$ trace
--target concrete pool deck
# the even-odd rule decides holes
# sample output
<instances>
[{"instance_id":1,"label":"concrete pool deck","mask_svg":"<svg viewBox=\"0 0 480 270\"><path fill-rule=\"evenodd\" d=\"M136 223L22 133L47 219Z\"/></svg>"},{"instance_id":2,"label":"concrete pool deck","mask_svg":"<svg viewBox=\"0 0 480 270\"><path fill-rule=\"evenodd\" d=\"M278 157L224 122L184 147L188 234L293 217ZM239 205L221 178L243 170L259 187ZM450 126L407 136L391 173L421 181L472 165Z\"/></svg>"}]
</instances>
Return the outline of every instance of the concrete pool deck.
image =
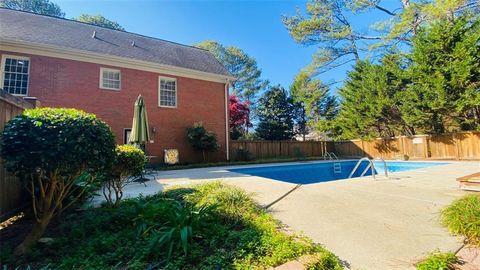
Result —
<instances>
[{"instance_id":1,"label":"concrete pool deck","mask_svg":"<svg viewBox=\"0 0 480 270\"><path fill-rule=\"evenodd\" d=\"M375 181L370 177L358 178L302 185L269 208L272 214L279 220L297 232L301 232L334 253L352 269L414 269L413 264L424 257L428 253L436 250L456 252L462 245L463 238L451 236L440 223L440 210L451 202L468 193L458 189L457 177L480 171L480 162L462 162L448 161L450 164L393 173L389 174L391 179L380 178ZM226 170L233 167L213 167L207 168L157 172L156 181L147 182L146 187L142 184L130 185L126 187L126 196L131 197L141 193L145 195L156 193L164 187L170 185L185 184L213 180L223 180L253 193L256 201L261 205L268 205L298 185L260 177L230 172ZM285 164L264 164L255 166L276 166Z\"/></svg>"}]
</instances>

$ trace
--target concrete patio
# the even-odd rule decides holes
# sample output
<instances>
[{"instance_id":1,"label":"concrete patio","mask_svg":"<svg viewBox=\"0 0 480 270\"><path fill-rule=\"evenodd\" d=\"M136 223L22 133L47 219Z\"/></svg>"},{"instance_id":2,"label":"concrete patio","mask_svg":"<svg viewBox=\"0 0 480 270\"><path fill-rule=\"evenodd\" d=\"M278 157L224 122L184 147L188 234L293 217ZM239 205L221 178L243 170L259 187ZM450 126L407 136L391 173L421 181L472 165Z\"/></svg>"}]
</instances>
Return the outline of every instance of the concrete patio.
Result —
<instances>
[{"instance_id":1,"label":"concrete patio","mask_svg":"<svg viewBox=\"0 0 480 270\"><path fill-rule=\"evenodd\" d=\"M274 204L269 209L275 217L295 231L303 233L333 252L351 269L414 269L413 264L424 257L428 253L436 250L456 252L462 245L463 238L451 236L439 221L441 209L466 193L458 188L458 184L455 179L460 176L473 173L480 170L480 162L452 162L450 164L395 173L391 173L389 179L380 178L375 181L370 177L341 180L297 186L296 184L258 177L229 172L226 167L221 167L157 172L156 181L147 182L146 187L142 184L129 185L126 189L126 197L136 196L141 193L145 195L156 193L164 187L170 185L193 183L212 180L223 180L253 193L258 203L264 206L271 204L283 195L295 188L295 190ZM286 164L270 164L254 166L273 166Z\"/></svg>"}]
</instances>

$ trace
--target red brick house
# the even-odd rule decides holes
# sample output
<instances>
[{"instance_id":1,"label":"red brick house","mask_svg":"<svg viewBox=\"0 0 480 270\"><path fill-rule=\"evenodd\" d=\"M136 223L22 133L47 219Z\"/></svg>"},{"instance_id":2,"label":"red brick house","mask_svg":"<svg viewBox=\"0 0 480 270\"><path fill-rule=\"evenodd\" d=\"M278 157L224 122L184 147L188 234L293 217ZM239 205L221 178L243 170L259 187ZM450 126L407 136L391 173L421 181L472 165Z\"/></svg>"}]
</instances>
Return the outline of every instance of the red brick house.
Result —
<instances>
[{"instance_id":1,"label":"red brick house","mask_svg":"<svg viewBox=\"0 0 480 270\"><path fill-rule=\"evenodd\" d=\"M13 95L38 98L42 107L71 107L81 109L95 114L111 126L119 144L124 143L132 121L134 101L140 93L145 98L150 128L151 142L146 145L148 155L159 156L158 162L163 161L163 153L165 149L179 149L180 161L196 161L200 159L200 154L194 151L186 140L186 129L196 122L202 121L206 127L216 133L220 147L218 152L210 156L210 160L228 160L228 119L227 102L229 81L234 79L218 61L207 51L189 46L131 33L103 28L70 20L5 9L0 9L0 45L1 67L0 87Z\"/></svg>"}]
</instances>

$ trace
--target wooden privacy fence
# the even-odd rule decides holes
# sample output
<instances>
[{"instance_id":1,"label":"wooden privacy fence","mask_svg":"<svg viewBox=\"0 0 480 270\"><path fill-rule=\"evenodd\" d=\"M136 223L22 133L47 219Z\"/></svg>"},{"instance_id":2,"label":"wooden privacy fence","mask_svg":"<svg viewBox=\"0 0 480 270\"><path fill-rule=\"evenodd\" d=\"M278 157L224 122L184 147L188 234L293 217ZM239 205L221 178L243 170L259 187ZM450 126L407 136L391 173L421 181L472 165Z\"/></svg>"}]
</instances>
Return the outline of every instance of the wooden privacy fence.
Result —
<instances>
[{"instance_id":1,"label":"wooden privacy fence","mask_svg":"<svg viewBox=\"0 0 480 270\"><path fill-rule=\"evenodd\" d=\"M3 161L0 159L0 220L2 220L10 213L25 203L24 191L23 187L18 180L7 172L3 165ZM0 89L0 132L3 131L5 125L9 120L22 113L23 110L27 108L32 108L35 106L19 98L11 95Z\"/></svg>"},{"instance_id":2,"label":"wooden privacy fence","mask_svg":"<svg viewBox=\"0 0 480 270\"><path fill-rule=\"evenodd\" d=\"M411 137L402 136L389 139L378 139L371 141L353 140L333 142L333 150L338 156L346 158L355 158L367 156L372 157L381 157L385 159L396 159L400 158L417 159L445 159L468 160L480 160L480 132L459 132L457 133L434 135L423 135Z\"/></svg>"},{"instance_id":3,"label":"wooden privacy fence","mask_svg":"<svg viewBox=\"0 0 480 270\"><path fill-rule=\"evenodd\" d=\"M332 152L332 145L330 142L318 141L308 141L304 142L302 141L231 141L230 146L232 159L237 160L239 159L238 154L239 149L243 149L248 150L252 159L263 159L283 157L308 157L323 156L325 151Z\"/></svg>"},{"instance_id":4,"label":"wooden privacy fence","mask_svg":"<svg viewBox=\"0 0 480 270\"><path fill-rule=\"evenodd\" d=\"M415 159L420 160L437 159L480 160L480 132L458 132L458 133L435 135L436 136L422 135L411 137L402 136L389 139L378 139L371 141L355 140L335 141L337 142L326 141L232 141L230 145L231 152L230 153L233 160L239 160L238 150L243 149L248 150L252 159L262 159L284 157L290 158L301 157L320 157L324 155L325 151L333 152L338 156L343 158L376 157L381 157L385 159Z\"/></svg>"}]
</instances>

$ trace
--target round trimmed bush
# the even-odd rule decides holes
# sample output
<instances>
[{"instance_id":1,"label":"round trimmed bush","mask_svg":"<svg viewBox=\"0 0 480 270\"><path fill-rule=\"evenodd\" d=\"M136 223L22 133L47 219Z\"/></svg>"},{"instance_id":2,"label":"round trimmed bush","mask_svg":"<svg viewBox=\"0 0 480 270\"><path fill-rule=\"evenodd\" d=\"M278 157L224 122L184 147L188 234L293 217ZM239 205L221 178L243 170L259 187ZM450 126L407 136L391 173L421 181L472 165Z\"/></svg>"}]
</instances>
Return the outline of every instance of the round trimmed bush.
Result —
<instances>
[{"instance_id":1,"label":"round trimmed bush","mask_svg":"<svg viewBox=\"0 0 480 270\"><path fill-rule=\"evenodd\" d=\"M116 147L115 154L115 160L111 170L107 174L107 180L104 185L103 192L108 205L112 207L119 207L123 195L123 187L128 184L131 176L138 176L142 174L146 161L146 157L143 151L131 145L120 145Z\"/></svg>"},{"instance_id":2,"label":"round trimmed bush","mask_svg":"<svg viewBox=\"0 0 480 270\"><path fill-rule=\"evenodd\" d=\"M141 174L144 168L146 160L146 157L143 151L131 145L120 145L116 147L116 155L113 172L119 177L137 176Z\"/></svg>"},{"instance_id":3,"label":"round trimmed bush","mask_svg":"<svg viewBox=\"0 0 480 270\"><path fill-rule=\"evenodd\" d=\"M6 125L1 138L1 154L5 162L6 168L17 175L29 175L33 173L41 172L47 175L54 173L63 176L75 174L85 169L102 170L110 166L113 160L115 145L114 136L109 126L104 122L100 120L93 114L74 109L58 108L41 108L26 110L22 114L9 121Z\"/></svg>"},{"instance_id":4,"label":"round trimmed bush","mask_svg":"<svg viewBox=\"0 0 480 270\"><path fill-rule=\"evenodd\" d=\"M58 108L41 108L27 110L7 123L0 139L1 155L5 162L5 167L22 181L26 182L26 186L32 196L33 210L37 221L31 232L16 249L16 254L20 255L26 253L31 245L41 237L53 216L67 208L88 190L89 183L93 182L97 173L102 173L110 168L115 156L115 143L114 136L109 126L94 115L76 109Z\"/></svg>"}]
</instances>

